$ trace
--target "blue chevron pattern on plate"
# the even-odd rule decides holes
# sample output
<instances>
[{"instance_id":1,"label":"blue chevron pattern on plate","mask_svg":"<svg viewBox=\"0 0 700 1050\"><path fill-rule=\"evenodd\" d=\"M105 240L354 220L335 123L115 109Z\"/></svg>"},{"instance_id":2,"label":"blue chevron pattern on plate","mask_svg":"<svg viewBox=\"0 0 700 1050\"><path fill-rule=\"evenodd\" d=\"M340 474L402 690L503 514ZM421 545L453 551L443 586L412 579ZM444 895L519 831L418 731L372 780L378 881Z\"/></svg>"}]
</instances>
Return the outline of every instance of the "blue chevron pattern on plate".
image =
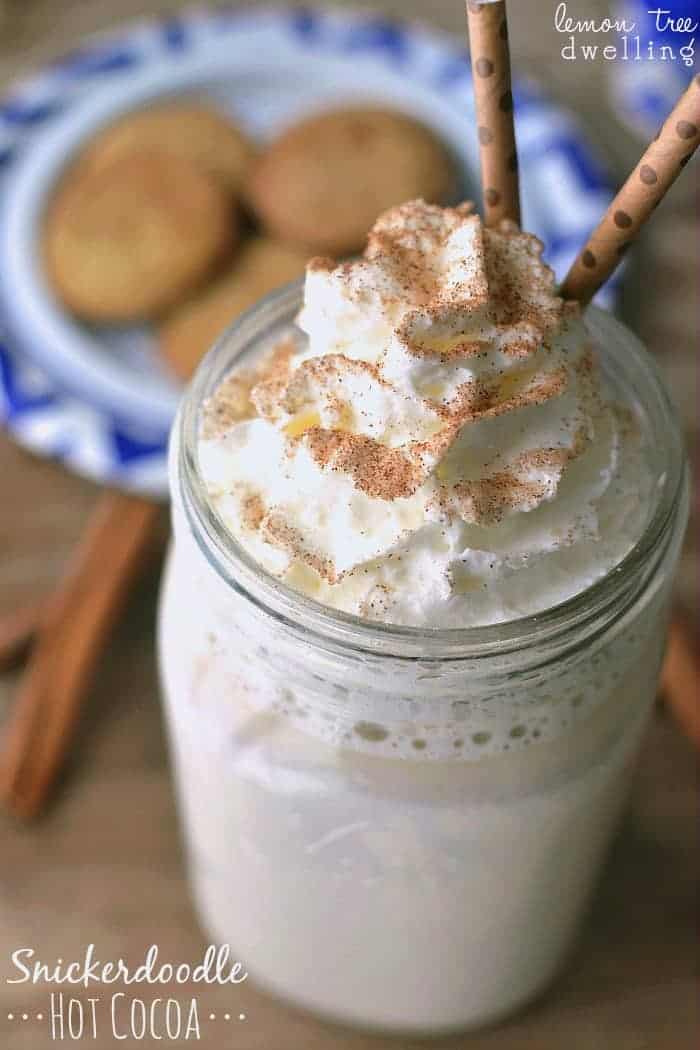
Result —
<instances>
[{"instance_id":1,"label":"blue chevron pattern on plate","mask_svg":"<svg viewBox=\"0 0 700 1050\"><path fill-rule=\"evenodd\" d=\"M473 132L473 98L469 61L458 41L419 25L393 23L375 14L311 8L243 8L223 7L188 10L172 17L134 22L114 33L91 39L21 83L0 104L0 193L5 194L21 171L23 157L88 100L139 80L161 83L163 93L200 85L209 70L214 100L220 102L225 83L224 72L254 59L259 75L280 65L305 77L305 88L290 87L288 92L248 89L236 113L263 137L297 113L327 97L322 84L333 84L331 103L359 96L365 84L385 85L374 90L374 100L401 106L408 86L422 93L416 115L430 121L451 138L465 171L465 186L478 182L478 149ZM49 346L30 346L10 333L7 319L0 310L0 420L19 443L92 479L164 497L166 493L166 426L154 429L152 420L129 417L126 404L112 403L83 370L54 359ZM521 81L515 86L526 225L544 240L549 261L561 277L611 197L607 175L572 116L553 103L535 84ZM324 77L308 77L315 61ZM129 356L113 355L128 370ZM126 378L138 387L138 372Z\"/></svg>"},{"instance_id":2,"label":"blue chevron pattern on plate","mask_svg":"<svg viewBox=\"0 0 700 1050\"><path fill-rule=\"evenodd\" d=\"M55 459L77 473L102 483L163 498L167 496L167 471L165 443L131 431L83 401L60 392L45 373L10 348L6 339L0 333L0 421L20 444L40 455Z\"/></svg>"}]
</instances>

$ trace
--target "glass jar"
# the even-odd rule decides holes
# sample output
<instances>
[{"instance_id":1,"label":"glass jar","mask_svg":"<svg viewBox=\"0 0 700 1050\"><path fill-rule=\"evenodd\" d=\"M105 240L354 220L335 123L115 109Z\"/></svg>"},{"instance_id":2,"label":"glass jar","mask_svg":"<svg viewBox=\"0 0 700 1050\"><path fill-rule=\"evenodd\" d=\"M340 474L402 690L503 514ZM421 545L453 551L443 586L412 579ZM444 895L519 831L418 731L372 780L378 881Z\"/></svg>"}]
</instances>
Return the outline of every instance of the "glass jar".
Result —
<instances>
[{"instance_id":1,"label":"glass jar","mask_svg":"<svg viewBox=\"0 0 700 1050\"><path fill-rule=\"evenodd\" d=\"M257 981L280 996L331 1018L385 1030L429 1033L490 1022L537 994L560 967L574 936L622 807L638 746L655 693L672 575L687 517L687 481L680 433L654 364L630 332L601 311L589 310L589 323L610 381L636 412L649 441L658 481L647 527L638 543L616 570L585 592L537 616L483 628L435 630L376 625L321 606L267 575L227 532L208 502L196 464L200 407L237 360L254 356L289 332L301 298L298 284L264 301L229 331L200 367L174 426L170 462L174 532L163 588L159 633L162 680L193 893L203 926L216 942L227 943Z\"/></svg>"}]
</instances>

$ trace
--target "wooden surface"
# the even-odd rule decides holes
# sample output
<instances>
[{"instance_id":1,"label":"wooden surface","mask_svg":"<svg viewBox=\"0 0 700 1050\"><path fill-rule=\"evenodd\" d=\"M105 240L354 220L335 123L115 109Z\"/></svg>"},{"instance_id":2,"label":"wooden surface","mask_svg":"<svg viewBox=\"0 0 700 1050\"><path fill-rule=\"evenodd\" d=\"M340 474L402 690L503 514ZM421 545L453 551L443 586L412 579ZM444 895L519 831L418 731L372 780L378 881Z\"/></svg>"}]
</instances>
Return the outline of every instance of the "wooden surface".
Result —
<instances>
[{"instance_id":1,"label":"wooden surface","mask_svg":"<svg viewBox=\"0 0 700 1050\"><path fill-rule=\"evenodd\" d=\"M48 987L9 986L11 951L32 945L44 961L79 958L91 941L103 960L124 956L136 964L149 944L157 941L165 958L196 962L204 947L187 896L159 710L152 641L158 571L154 569L138 590L103 662L62 790L49 816L37 827L21 828L0 815L0 1046L5 1050L46 1050L53 1045L46 1022L35 1018L48 1010ZM696 765L690 747L660 710L646 743L630 810L603 879L590 919L566 973L546 997L524 1014L494 1031L433 1043L393 1042L327 1027L272 1000L247 983L238 989L209 989L198 995L203 1015L201 1046L210 1050L364 1050L431 1045L477 1050L685 1050L697 1046L700 1025L696 1004L698 865ZM693 171L659 209L637 255L625 306L628 317L660 358L695 443L698 243ZM17 450L0 434L0 612L46 590L56 576L96 497L95 488ZM550 2L531 1L511 6L511 42L519 66L546 80L551 90L578 107L607 151L611 165L623 176L640 149L629 135L618 128L605 103L604 70L559 60ZM107 27L133 15L178 9L178 2L115 0L5 0L0 3L0 81L3 86L19 72L74 43L82 32ZM429 13L437 25L462 32L462 0L395 0L375 6L394 13ZM694 599L698 558L688 550L679 587L686 605ZM119 1045L104 1022L91 1045L107 1050ZM0 681L0 722L13 694L13 678ZM604 12L606 4L587 0L584 13Z\"/></svg>"}]
</instances>

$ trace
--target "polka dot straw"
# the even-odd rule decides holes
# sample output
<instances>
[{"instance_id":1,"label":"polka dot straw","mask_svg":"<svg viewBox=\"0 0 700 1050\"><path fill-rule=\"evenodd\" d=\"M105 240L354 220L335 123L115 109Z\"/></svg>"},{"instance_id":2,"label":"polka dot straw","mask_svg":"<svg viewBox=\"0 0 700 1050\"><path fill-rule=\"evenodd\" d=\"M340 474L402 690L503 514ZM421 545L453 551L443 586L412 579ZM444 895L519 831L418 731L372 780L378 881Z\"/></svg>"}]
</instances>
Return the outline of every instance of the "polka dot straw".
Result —
<instances>
[{"instance_id":1,"label":"polka dot straw","mask_svg":"<svg viewBox=\"0 0 700 1050\"><path fill-rule=\"evenodd\" d=\"M505 218L520 223L520 211L517 154L515 140L506 8L504 0L466 0L481 163L481 176L485 224L491 226Z\"/></svg>"},{"instance_id":2,"label":"polka dot straw","mask_svg":"<svg viewBox=\"0 0 700 1050\"><path fill-rule=\"evenodd\" d=\"M562 285L561 294L566 298L588 303L614 270L627 247L678 176L700 143L700 75L693 80L619 192L577 258Z\"/></svg>"}]
</instances>

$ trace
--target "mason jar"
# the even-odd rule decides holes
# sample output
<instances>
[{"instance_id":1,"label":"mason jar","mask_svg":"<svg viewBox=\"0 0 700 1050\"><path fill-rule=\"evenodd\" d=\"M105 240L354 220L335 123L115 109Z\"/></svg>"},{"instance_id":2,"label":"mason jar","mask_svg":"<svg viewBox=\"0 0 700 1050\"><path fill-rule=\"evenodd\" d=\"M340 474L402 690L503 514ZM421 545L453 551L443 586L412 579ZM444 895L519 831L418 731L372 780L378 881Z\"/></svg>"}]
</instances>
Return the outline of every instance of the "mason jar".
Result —
<instances>
[{"instance_id":1,"label":"mason jar","mask_svg":"<svg viewBox=\"0 0 700 1050\"><path fill-rule=\"evenodd\" d=\"M492 1022L539 993L565 961L623 806L638 747L652 706L663 647L671 581L687 516L687 473L679 428L652 360L631 332L606 314L590 308L588 322L608 384L636 416L649 448L657 482L642 537L617 568L586 591L535 616L480 628L440 630L375 624L322 606L267 575L225 528L209 503L198 467L197 438L203 404L235 364L255 358L291 332L302 292L297 284L265 300L230 329L202 364L184 399L172 436L170 466L174 535L162 591L159 643L163 692L192 890L202 926L213 941L227 944L257 982L277 995L331 1018L381 1030L431 1033Z\"/></svg>"}]
</instances>

